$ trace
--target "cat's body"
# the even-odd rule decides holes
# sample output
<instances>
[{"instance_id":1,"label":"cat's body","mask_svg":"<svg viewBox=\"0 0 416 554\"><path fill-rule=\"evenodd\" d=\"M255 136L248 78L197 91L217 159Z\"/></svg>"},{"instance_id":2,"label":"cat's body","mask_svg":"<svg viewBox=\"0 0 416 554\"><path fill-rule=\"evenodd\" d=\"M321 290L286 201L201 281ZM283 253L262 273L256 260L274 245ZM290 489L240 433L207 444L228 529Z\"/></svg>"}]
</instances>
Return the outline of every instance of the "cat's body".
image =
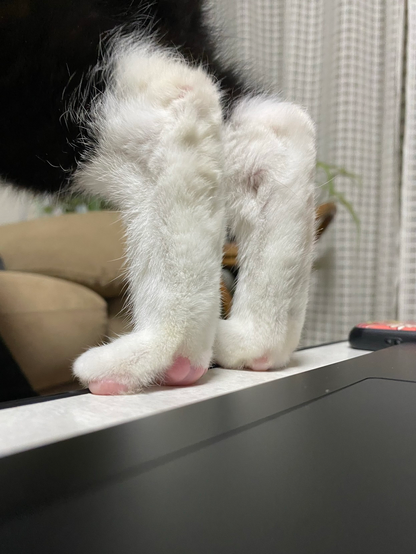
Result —
<instances>
[{"instance_id":1,"label":"cat's body","mask_svg":"<svg viewBox=\"0 0 416 554\"><path fill-rule=\"evenodd\" d=\"M214 58L214 52L209 35L203 26L199 1L190 0L149 2L124 0L13 0L14 7L7 8L11 13L2 18L0 9L0 62L1 174L15 183L52 192L59 190L76 168L83 151L79 126L68 111L74 96L87 110L98 91L105 90L105 77L102 71L97 71L95 77L89 76L89 68L96 68L100 49L103 59L111 44L117 43L117 37L111 38L117 31L122 37L146 35L155 37L157 44L167 47L175 46L189 62L202 63L221 79L227 81L229 91L237 86L237 80L222 70ZM30 136L30 141L21 139ZM74 109L80 109L75 102Z\"/></svg>"},{"instance_id":2,"label":"cat's body","mask_svg":"<svg viewBox=\"0 0 416 554\"><path fill-rule=\"evenodd\" d=\"M262 95L249 94L249 86L224 64L218 43L204 22L204 7L199 0L158 0L154 3L126 0L16 0L0 18L0 174L7 182L39 192L57 192L67 188L98 195L120 208L126 226L128 267L134 333L85 353L75 362L74 373L95 392L130 392L157 381L181 385L198 380L214 356L224 366L263 369L285 365L298 342L304 319L312 257L313 229L313 173L315 152L313 123L299 107ZM239 242L240 272L230 320L219 321L219 286L221 257L226 225Z\"/></svg>"}]
</instances>

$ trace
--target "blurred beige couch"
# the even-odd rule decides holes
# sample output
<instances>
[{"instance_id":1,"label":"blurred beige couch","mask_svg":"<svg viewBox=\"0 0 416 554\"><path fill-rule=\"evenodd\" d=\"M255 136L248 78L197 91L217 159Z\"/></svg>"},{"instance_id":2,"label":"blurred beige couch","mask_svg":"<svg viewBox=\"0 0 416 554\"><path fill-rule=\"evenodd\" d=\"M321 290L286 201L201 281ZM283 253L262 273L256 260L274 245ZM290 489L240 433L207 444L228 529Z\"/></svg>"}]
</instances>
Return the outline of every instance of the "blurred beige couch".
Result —
<instances>
[{"instance_id":1,"label":"blurred beige couch","mask_svg":"<svg viewBox=\"0 0 416 554\"><path fill-rule=\"evenodd\" d=\"M0 271L0 334L34 389L41 393L62 391L76 388L71 372L72 361L89 347L103 342L114 336L128 332L131 327L126 313L122 311L125 286L123 275L124 247L122 226L117 212L91 212L84 214L72 214L23 222L0 226L0 255L7 271Z\"/></svg>"}]
</instances>

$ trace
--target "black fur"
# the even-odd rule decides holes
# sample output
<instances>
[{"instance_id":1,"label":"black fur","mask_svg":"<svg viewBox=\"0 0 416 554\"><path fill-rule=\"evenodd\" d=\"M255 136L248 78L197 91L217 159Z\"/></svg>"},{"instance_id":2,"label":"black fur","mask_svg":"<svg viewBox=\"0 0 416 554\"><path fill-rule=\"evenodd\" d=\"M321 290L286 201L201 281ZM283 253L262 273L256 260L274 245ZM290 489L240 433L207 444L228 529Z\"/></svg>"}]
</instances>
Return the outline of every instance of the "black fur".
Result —
<instances>
[{"instance_id":1,"label":"black fur","mask_svg":"<svg viewBox=\"0 0 416 554\"><path fill-rule=\"evenodd\" d=\"M71 176L83 154L83 143L80 139L80 129L74 121L65 117L70 100L76 90L86 88L86 107L94 96L103 90L104 84L98 80L93 88L86 86L88 70L97 64L102 49L106 47L106 38L114 29L123 28L125 33L139 25L152 28L162 46L175 46L192 63L204 63L208 70L219 79L228 96L238 95L241 88L232 72L223 70L213 56L212 40L202 21L202 0L157 0L153 2L137 0L10 0L0 3L0 174L7 182L39 192L56 192L67 188Z\"/></svg>"}]
</instances>

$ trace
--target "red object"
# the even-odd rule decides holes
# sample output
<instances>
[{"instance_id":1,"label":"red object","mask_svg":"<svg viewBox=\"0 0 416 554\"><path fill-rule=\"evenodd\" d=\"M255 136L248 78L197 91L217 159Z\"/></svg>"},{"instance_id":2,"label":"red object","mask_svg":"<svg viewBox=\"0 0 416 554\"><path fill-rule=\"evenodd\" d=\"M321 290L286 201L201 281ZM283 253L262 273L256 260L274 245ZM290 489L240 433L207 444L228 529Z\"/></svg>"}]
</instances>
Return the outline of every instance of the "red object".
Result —
<instances>
[{"instance_id":1,"label":"red object","mask_svg":"<svg viewBox=\"0 0 416 554\"><path fill-rule=\"evenodd\" d=\"M397 330L404 331L416 331L416 322L387 321L388 322L370 322L358 324L356 327L360 328L371 329Z\"/></svg>"},{"instance_id":2,"label":"red object","mask_svg":"<svg viewBox=\"0 0 416 554\"><path fill-rule=\"evenodd\" d=\"M375 321L371 322L361 323L355 326L351 331L349 337L350 345L354 348L368 350L376 350L408 342L416 342L416 322L392 321Z\"/></svg>"}]
</instances>

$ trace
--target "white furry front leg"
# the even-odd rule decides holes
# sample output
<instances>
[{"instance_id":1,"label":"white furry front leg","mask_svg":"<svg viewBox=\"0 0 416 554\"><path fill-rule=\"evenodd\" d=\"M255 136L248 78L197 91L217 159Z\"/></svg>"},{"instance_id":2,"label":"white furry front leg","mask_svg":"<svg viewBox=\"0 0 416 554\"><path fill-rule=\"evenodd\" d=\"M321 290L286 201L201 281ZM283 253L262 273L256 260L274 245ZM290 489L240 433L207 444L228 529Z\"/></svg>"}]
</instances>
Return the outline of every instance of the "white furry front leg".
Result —
<instances>
[{"instance_id":1,"label":"white furry front leg","mask_svg":"<svg viewBox=\"0 0 416 554\"><path fill-rule=\"evenodd\" d=\"M192 69L179 60L158 50L134 50L124 53L116 66L114 84L102 103L99 115L102 119L99 129L100 146L97 154L77 177L82 187L100 192L120 206L126 226L128 267L134 333L87 352L75 362L74 373L95 392L108 393L131 392L153 383L188 384L197 380L206 370L210 361L220 305L219 285L224 226L223 200L219 188L222 171L221 132L222 118L218 90L202 69Z\"/></svg>"},{"instance_id":2,"label":"white furry front leg","mask_svg":"<svg viewBox=\"0 0 416 554\"><path fill-rule=\"evenodd\" d=\"M226 171L226 201L230 226L239 246L239 275L230 318L219 322L214 357L224 367L248 367L258 370L281 367L286 364L299 341L306 310L314 237L314 192L313 179L315 163L314 126L306 113L294 105L265 98L254 98L240 102L231 118L224 136L227 162Z\"/></svg>"}]
</instances>

